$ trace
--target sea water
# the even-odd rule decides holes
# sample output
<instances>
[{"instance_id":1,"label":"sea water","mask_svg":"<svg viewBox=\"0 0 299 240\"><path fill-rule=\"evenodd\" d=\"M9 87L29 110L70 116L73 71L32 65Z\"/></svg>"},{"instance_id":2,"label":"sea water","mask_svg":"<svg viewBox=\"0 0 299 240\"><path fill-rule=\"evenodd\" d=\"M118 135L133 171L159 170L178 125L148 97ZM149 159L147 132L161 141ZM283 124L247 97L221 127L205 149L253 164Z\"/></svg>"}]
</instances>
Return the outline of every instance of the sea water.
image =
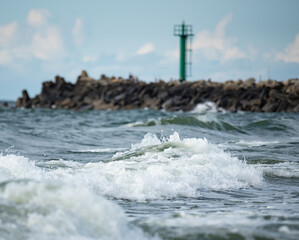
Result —
<instances>
[{"instance_id":1,"label":"sea water","mask_svg":"<svg viewBox=\"0 0 299 240\"><path fill-rule=\"evenodd\" d=\"M212 103L198 106L193 112L171 112L147 110L113 111L77 111L42 109L21 109L7 108L0 110L0 239L22 240L27 239L85 239L259 239L299 239L299 114L283 113L231 113L223 111L219 112Z\"/></svg>"}]
</instances>

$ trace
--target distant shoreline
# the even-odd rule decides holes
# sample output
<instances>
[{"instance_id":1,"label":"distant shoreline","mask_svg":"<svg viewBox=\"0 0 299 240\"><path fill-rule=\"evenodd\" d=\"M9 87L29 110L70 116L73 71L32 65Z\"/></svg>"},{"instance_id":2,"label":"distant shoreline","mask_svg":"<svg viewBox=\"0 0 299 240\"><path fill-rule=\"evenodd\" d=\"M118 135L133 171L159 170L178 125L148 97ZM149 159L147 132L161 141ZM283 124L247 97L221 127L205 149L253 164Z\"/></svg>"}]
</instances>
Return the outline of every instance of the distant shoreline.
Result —
<instances>
[{"instance_id":1,"label":"distant shoreline","mask_svg":"<svg viewBox=\"0 0 299 240\"><path fill-rule=\"evenodd\" d=\"M299 79L292 79L282 82L271 80L256 83L255 79L251 78L245 81L240 80L221 83L202 80L198 81L178 83L177 81L167 82L162 81L149 83L142 82L132 76L130 79L116 78L109 78L104 75L98 80L89 77L86 71L82 71L75 84L65 81L62 77L56 76L54 81L48 81L43 83L42 92L31 99L26 90L23 90L22 97L17 100L16 107L33 108L48 108L81 110L99 110L142 109L147 108L156 110L163 109L167 111L192 111L199 103L214 102L218 108L233 112L240 111L263 112L299 112Z\"/></svg>"}]
</instances>

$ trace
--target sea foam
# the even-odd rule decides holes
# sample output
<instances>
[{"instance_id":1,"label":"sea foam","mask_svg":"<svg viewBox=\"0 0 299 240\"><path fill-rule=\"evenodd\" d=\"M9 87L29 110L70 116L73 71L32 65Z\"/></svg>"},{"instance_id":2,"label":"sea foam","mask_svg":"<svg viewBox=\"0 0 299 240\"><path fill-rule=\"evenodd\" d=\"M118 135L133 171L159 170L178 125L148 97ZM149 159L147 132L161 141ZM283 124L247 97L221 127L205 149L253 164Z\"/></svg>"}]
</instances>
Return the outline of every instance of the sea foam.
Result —
<instances>
[{"instance_id":1,"label":"sea foam","mask_svg":"<svg viewBox=\"0 0 299 240\"><path fill-rule=\"evenodd\" d=\"M222 108L217 107L217 105L213 102L208 101L204 103L201 103L197 104L195 108L190 112L193 113L197 113L214 112L212 113L221 112L226 112L226 110Z\"/></svg>"},{"instance_id":2,"label":"sea foam","mask_svg":"<svg viewBox=\"0 0 299 240\"><path fill-rule=\"evenodd\" d=\"M137 200L141 201L151 199L158 199L180 197L196 197L200 196L202 191L207 190L224 190L240 188L251 186L259 186L263 181L262 172L224 151L206 139L198 138L189 138L181 139L177 132L167 138L160 139L154 134L146 134L140 143L132 145L129 151L120 152L115 154L111 160L107 162L89 163L75 173L75 179L70 181L75 181L79 179L87 185L94 187L103 194L111 197L124 199Z\"/></svg>"},{"instance_id":3,"label":"sea foam","mask_svg":"<svg viewBox=\"0 0 299 240\"><path fill-rule=\"evenodd\" d=\"M72 174L69 168L51 171L47 171L34 165L34 163L24 156L10 155L0 155L0 199L2 206L6 206L0 212L0 238L9 239L43 239L47 240L62 239L84 240L95 239L100 239L107 240L114 239L118 240L125 239L158 239L158 237L152 237L146 234L139 228L129 223L122 208L112 202L105 199L96 192L77 181L74 184L67 180ZM63 178L67 175L67 179Z\"/></svg>"},{"instance_id":4,"label":"sea foam","mask_svg":"<svg viewBox=\"0 0 299 240\"><path fill-rule=\"evenodd\" d=\"M149 239L142 231L142 230L129 224L123 211L120 207L113 203L85 188L76 188L65 185L62 186L56 183L27 181L21 182L10 182L0 187L0 198L5 199L9 204L8 210L15 209L10 214L9 218L14 221L6 221L5 212L0 213L0 218L3 219L0 228L0 232L4 231L9 232L11 239L75 239L73 240L82 239L86 240L93 239L120 239ZM20 233L13 229L23 229Z\"/></svg>"},{"instance_id":5,"label":"sea foam","mask_svg":"<svg viewBox=\"0 0 299 240\"><path fill-rule=\"evenodd\" d=\"M88 187L95 190L105 196L116 198L142 201L150 199L160 199L180 197L196 197L201 196L201 192L207 190L224 190L248 187L251 186L258 186L263 182L262 171L238 159L204 138L188 138L182 139L177 132L168 137L160 139L154 134L147 133L140 143L132 144L130 150L116 153L111 159L104 162L70 165L70 167L56 168L46 171L36 166L25 157L12 155L2 156L0 162L1 180L24 179L60 181L64 184ZM67 166L69 161L59 160L59 164L63 164ZM45 164L45 168L49 165Z\"/></svg>"}]
</instances>

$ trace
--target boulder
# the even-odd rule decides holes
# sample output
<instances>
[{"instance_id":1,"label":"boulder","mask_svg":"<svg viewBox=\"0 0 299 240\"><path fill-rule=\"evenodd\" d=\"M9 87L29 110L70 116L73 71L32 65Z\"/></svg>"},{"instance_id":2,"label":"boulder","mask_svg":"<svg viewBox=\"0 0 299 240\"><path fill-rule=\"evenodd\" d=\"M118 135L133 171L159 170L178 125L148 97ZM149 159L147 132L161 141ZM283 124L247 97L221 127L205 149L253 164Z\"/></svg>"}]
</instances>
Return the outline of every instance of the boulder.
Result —
<instances>
[{"instance_id":1,"label":"boulder","mask_svg":"<svg viewBox=\"0 0 299 240\"><path fill-rule=\"evenodd\" d=\"M93 78L89 77L86 71L84 70L82 70L81 75L77 78L77 82L82 81L95 81Z\"/></svg>"},{"instance_id":2,"label":"boulder","mask_svg":"<svg viewBox=\"0 0 299 240\"><path fill-rule=\"evenodd\" d=\"M299 79L290 79L284 82L279 82L272 80L255 83L255 78L250 78L245 81L240 80L236 81L228 81L224 83L219 83L201 80L199 81L178 83L178 81L165 82L161 81L153 83L145 83L141 81L131 81L118 77L109 77L102 75L100 79L96 81L88 76L87 72L83 70L77 80L76 84L68 83L61 76L56 76L54 81L47 81L43 83L42 90L40 94L31 99L25 89L22 93L22 97L17 100L16 106L29 108L32 107L51 108L51 107L77 110L82 109L89 110L94 109L98 110L115 109L134 109L138 108L163 109L170 111L190 111L199 103L203 103L207 101L215 102L217 106L233 112L240 110L244 111L269 112L277 111L294 112L299 111Z\"/></svg>"}]
</instances>

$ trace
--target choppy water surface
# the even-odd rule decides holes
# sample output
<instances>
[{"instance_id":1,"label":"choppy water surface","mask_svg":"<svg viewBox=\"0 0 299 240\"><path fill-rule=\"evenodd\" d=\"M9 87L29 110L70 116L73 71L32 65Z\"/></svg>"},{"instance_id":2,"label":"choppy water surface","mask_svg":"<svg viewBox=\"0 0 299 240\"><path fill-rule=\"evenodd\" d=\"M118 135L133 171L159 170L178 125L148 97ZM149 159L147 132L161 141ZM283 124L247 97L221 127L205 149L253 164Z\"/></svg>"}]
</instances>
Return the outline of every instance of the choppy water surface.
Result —
<instances>
[{"instance_id":1,"label":"choppy water surface","mask_svg":"<svg viewBox=\"0 0 299 240\"><path fill-rule=\"evenodd\" d=\"M215 113L211 107L209 112L201 106L197 110L187 113L144 110L120 111L72 111L32 109L0 109L0 239L150 239L299 239L299 114L274 113L270 114L248 113Z\"/></svg>"}]
</instances>

